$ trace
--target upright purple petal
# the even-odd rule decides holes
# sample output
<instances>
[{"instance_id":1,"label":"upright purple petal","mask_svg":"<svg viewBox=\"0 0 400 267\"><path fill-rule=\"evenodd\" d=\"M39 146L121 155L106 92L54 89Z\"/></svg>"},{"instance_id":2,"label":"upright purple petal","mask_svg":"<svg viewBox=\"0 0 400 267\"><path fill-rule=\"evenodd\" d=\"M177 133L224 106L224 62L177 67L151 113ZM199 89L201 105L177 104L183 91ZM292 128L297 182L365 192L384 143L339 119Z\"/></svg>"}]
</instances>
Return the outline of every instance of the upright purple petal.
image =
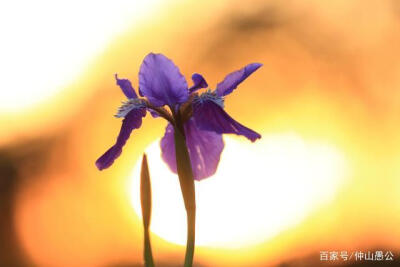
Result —
<instances>
[{"instance_id":1,"label":"upright purple petal","mask_svg":"<svg viewBox=\"0 0 400 267\"><path fill-rule=\"evenodd\" d=\"M243 68L239 70L233 72L227 75L223 81L217 84L217 86L216 91L218 96L224 96L229 94L243 81L255 71L263 65L259 63L252 63L247 65Z\"/></svg>"},{"instance_id":2,"label":"upright purple petal","mask_svg":"<svg viewBox=\"0 0 400 267\"><path fill-rule=\"evenodd\" d=\"M127 114L123 120L120 132L118 136L115 144L109 149L96 161L96 165L99 170L102 170L111 166L115 160L115 159L119 157L122 151L122 149L130 135L133 129L136 129L140 127L142 123L142 119L146 113L146 108L141 108L139 109L133 109Z\"/></svg>"},{"instance_id":3,"label":"upright purple petal","mask_svg":"<svg viewBox=\"0 0 400 267\"><path fill-rule=\"evenodd\" d=\"M209 131L213 131L219 134L227 133L231 133L244 136L253 142L257 139L261 138L261 135L254 131L244 126L236 121L225 112L221 106L210 100L199 102L194 103L193 108L193 117L195 120L198 127L203 130Z\"/></svg>"},{"instance_id":4,"label":"upright purple petal","mask_svg":"<svg viewBox=\"0 0 400 267\"><path fill-rule=\"evenodd\" d=\"M189 87L189 93L192 93L202 88L207 88L208 86L207 82L206 81L203 76L197 73L194 73L192 76L192 80L194 84L190 89Z\"/></svg>"},{"instance_id":5,"label":"upright purple petal","mask_svg":"<svg viewBox=\"0 0 400 267\"><path fill-rule=\"evenodd\" d=\"M186 141L188 149L193 172L194 179L199 180L212 176L215 173L219 163L221 153L224 147L224 144L222 139L222 135L211 132L198 129L194 121L191 118L185 125L185 129ZM161 141L162 156L163 160L167 163L171 170L176 173L177 169L176 164L174 137L174 128L170 123L166 129L165 134Z\"/></svg>"},{"instance_id":6,"label":"upright purple petal","mask_svg":"<svg viewBox=\"0 0 400 267\"><path fill-rule=\"evenodd\" d=\"M135 99L138 97L131 83L128 79L119 79L117 74L115 74L115 77L117 85L119 86L127 98L131 99Z\"/></svg>"},{"instance_id":7,"label":"upright purple petal","mask_svg":"<svg viewBox=\"0 0 400 267\"><path fill-rule=\"evenodd\" d=\"M176 104L184 103L188 98L188 88L187 83L184 77L180 72L177 66L168 58L161 54L150 53L146 56L141 65L139 73L139 89L140 95L147 97L147 98L151 104L157 107L165 105L173 106Z\"/></svg>"}]
</instances>

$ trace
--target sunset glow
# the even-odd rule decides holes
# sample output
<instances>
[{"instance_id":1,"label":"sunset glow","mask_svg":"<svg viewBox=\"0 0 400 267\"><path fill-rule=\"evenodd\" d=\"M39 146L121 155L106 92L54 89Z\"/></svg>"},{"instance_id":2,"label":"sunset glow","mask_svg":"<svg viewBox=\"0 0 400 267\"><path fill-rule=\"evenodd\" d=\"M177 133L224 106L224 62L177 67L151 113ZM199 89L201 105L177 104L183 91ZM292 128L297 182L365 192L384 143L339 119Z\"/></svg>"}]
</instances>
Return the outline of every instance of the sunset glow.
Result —
<instances>
[{"instance_id":1,"label":"sunset glow","mask_svg":"<svg viewBox=\"0 0 400 267\"><path fill-rule=\"evenodd\" d=\"M217 173L212 177L196 183L198 218L197 230L198 234L197 244L202 246L221 247L241 247L262 242L299 223L312 211L331 201L348 175L348 168L345 157L341 152L329 145L316 142L307 142L295 134L265 135L256 146L235 138L225 137L226 144ZM185 214L177 176L170 172L167 166L160 157L159 142L154 142L146 151L148 155L153 191L153 216L151 228L154 233L171 242L183 245L186 237ZM133 170L131 191L132 203L136 213L141 214L139 192L140 161Z\"/></svg>"}]
</instances>

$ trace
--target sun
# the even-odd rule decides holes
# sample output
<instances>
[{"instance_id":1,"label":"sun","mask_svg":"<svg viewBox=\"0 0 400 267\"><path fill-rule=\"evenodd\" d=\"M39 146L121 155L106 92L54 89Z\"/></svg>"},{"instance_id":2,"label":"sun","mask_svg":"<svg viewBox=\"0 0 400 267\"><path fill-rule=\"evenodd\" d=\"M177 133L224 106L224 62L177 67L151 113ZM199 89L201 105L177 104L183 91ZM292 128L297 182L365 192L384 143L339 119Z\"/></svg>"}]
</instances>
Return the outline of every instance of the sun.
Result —
<instances>
[{"instance_id":1,"label":"sun","mask_svg":"<svg viewBox=\"0 0 400 267\"><path fill-rule=\"evenodd\" d=\"M334 147L326 144L305 142L302 138L294 134L267 135L253 144L237 138L224 137L225 146L217 173L213 176L200 182L196 182L197 211L196 244L200 246L223 247L241 247L265 241L282 231L299 223L314 209L332 200L348 172L345 157ZM171 172L160 156L161 152L158 141L151 144L146 150L152 180L153 208L151 231L165 240L177 244L186 244L186 217L177 176ZM141 216L139 185L140 161L133 170L130 194L133 207L136 213Z\"/></svg>"}]
</instances>

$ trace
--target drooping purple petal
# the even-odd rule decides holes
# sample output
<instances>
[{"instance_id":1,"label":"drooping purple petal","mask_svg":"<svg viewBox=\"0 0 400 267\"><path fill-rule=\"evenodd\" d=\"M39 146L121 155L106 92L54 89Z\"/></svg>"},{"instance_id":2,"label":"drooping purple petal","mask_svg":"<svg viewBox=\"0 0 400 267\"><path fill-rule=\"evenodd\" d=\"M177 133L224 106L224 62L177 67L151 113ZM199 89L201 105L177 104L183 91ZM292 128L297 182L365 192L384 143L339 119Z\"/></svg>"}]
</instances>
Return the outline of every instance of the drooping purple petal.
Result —
<instances>
[{"instance_id":1,"label":"drooping purple petal","mask_svg":"<svg viewBox=\"0 0 400 267\"><path fill-rule=\"evenodd\" d=\"M192 166L193 173L196 180L200 180L209 177L215 173L219 163L221 153L224 147L222 135L214 132L200 130L195 124L194 120L189 120L185 125L186 140L188 148Z\"/></svg>"},{"instance_id":2,"label":"drooping purple petal","mask_svg":"<svg viewBox=\"0 0 400 267\"><path fill-rule=\"evenodd\" d=\"M165 105L173 106L176 104L184 103L188 98L188 88L187 83L184 77L180 72L177 66L168 58L161 54L150 53L146 56L141 65L139 73L139 89L140 95L147 97L147 98L151 104L157 107Z\"/></svg>"},{"instance_id":3,"label":"drooping purple petal","mask_svg":"<svg viewBox=\"0 0 400 267\"><path fill-rule=\"evenodd\" d=\"M208 85L206 81L203 76L197 73L194 73L192 76L192 80L194 84L190 89L189 87L189 93L192 93L202 88L204 88L208 87Z\"/></svg>"},{"instance_id":4,"label":"drooping purple petal","mask_svg":"<svg viewBox=\"0 0 400 267\"><path fill-rule=\"evenodd\" d=\"M221 106L210 100L200 101L194 103L193 108L193 117L195 120L198 127L203 130L209 131L213 131L219 134L227 133L231 133L244 136L253 142L257 139L262 137L261 135L254 131L244 126L235 120L227 114Z\"/></svg>"},{"instance_id":5,"label":"drooping purple petal","mask_svg":"<svg viewBox=\"0 0 400 267\"><path fill-rule=\"evenodd\" d=\"M162 153L162 159L166 162L172 172L177 173L176 154L175 154L174 133L174 128L172 124L168 122L165 133L163 137L160 142L161 149Z\"/></svg>"},{"instance_id":6,"label":"drooping purple petal","mask_svg":"<svg viewBox=\"0 0 400 267\"><path fill-rule=\"evenodd\" d=\"M127 98L132 99L136 99L137 97L137 95L133 87L132 86L131 82L127 79L119 79L117 74L115 74L115 77L117 85L119 86Z\"/></svg>"},{"instance_id":7,"label":"drooping purple petal","mask_svg":"<svg viewBox=\"0 0 400 267\"><path fill-rule=\"evenodd\" d=\"M224 145L221 135L213 132L200 130L196 125L193 119L191 119L184 125L185 129L186 141L188 149L193 172L194 179L199 180L212 176L216 171ZM162 156L163 160L167 163L171 170L176 173L177 169L176 163L174 137L174 128L170 123L166 129L165 134L161 141Z\"/></svg>"},{"instance_id":8,"label":"drooping purple petal","mask_svg":"<svg viewBox=\"0 0 400 267\"><path fill-rule=\"evenodd\" d=\"M133 129L136 129L140 127L142 123L142 119L146 113L146 108L136 109L132 110L127 114L123 120L120 132L118 136L115 144L109 149L96 161L96 165L99 170L105 169L111 166L115 160L115 159L119 157L122 151L122 149L130 135Z\"/></svg>"},{"instance_id":9,"label":"drooping purple petal","mask_svg":"<svg viewBox=\"0 0 400 267\"><path fill-rule=\"evenodd\" d=\"M252 63L247 65L243 68L239 70L233 72L227 75L223 81L217 84L217 86L216 91L218 96L224 96L229 94L243 81L255 71L263 65L259 63Z\"/></svg>"}]
</instances>

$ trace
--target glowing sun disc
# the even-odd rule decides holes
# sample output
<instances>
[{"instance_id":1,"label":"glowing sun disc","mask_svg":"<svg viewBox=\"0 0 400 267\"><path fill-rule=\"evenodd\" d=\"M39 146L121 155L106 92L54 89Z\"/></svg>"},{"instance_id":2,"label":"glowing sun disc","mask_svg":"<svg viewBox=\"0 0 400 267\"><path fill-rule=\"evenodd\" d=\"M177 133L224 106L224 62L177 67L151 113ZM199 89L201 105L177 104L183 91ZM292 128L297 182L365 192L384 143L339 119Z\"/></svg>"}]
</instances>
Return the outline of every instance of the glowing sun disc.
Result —
<instances>
[{"instance_id":1,"label":"glowing sun disc","mask_svg":"<svg viewBox=\"0 0 400 267\"><path fill-rule=\"evenodd\" d=\"M300 222L314 209L332 199L346 174L346 166L344 156L332 146L315 143L307 143L297 136L292 134L265 136L254 144L224 136L225 146L217 173L212 177L196 183L197 210L196 245L219 247L238 247L259 243ZM160 157L161 153L158 141L150 145L146 151L148 158L152 182L153 208L151 231L167 241L183 245L186 241L186 217L177 176L171 172ZM139 184L140 160L133 171L130 192L132 204L136 213L141 216Z\"/></svg>"}]
</instances>

